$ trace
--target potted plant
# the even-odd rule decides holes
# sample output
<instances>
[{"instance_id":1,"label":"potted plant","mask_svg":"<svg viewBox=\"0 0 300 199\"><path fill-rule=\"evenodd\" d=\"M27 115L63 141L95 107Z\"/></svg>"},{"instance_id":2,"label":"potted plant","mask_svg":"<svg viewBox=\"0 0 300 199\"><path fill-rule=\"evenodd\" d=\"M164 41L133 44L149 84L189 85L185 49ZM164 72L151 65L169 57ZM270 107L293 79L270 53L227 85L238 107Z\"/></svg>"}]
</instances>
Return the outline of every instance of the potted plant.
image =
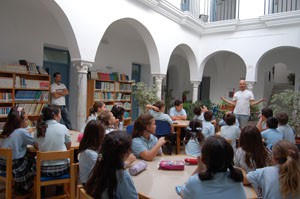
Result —
<instances>
[{"instance_id":1,"label":"potted plant","mask_svg":"<svg viewBox=\"0 0 300 199\"><path fill-rule=\"evenodd\" d=\"M143 82L139 82L134 85L135 86L135 90L133 92L135 99L138 101L139 107L142 111L144 113L146 109L146 105L149 104L153 104L159 100L157 96L157 85L155 84L151 85L153 86L148 86L144 83Z\"/></svg>"},{"instance_id":2,"label":"potted plant","mask_svg":"<svg viewBox=\"0 0 300 199\"><path fill-rule=\"evenodd\" d=\"M271 104L270 106L273 110L275 114L280 112L284 112L288 114L289 118L289 122L290 126L295 130L296 143L298 139L298 143L300 144L300 96L300 92L298 91L290 90L286 90L278 94L274 94L271 99Z\"/></svg>"},{"instance_id":3,"label":"potted plant","mask_svg":"<svg viewBox=\"0 0 300 199\"><path fill-rule=\"evenodd\" d=\"M185 102L187 99L187 97L190 91L188 90L184 90L182 94L182 102Z\"/></svg>"}]
</instances>

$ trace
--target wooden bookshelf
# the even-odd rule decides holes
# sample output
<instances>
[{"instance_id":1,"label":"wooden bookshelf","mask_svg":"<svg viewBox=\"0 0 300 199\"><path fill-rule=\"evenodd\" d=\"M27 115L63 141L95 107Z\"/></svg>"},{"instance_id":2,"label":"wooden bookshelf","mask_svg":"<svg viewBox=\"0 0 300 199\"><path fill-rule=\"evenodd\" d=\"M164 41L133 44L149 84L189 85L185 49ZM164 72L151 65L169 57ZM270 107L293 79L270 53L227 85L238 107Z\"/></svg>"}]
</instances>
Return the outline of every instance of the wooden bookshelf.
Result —
<instances>
[{"instance_id":1,"label":"wooden bookshelf","mask_svg":"<svg viewBox=\"0 0 300 199\"><path fill-rule=\"evenodd\" d=\"M93 106L94 102L99 101L103 102L105 103L108 110L111 110L112 106L117 104L121 106L125 109L124 120L124 125L126 126L130 124L131 123L132 107L131 109L132 99L132 82L126 81L115 81L96 79L90 79L89 81L88 79L87 102L87 116L89 113L89 109Z\"/></svg>"},{"instance_id":2,"label":"wooden bookshelf","mask_svg":"<svg viewBox=\"0 0 300 199\"><path fill-rule=\"evenodd\" d=\"M28 115L29 119L33 121L37 120L44 105L48 103L50 91L50 76L45 74L29 74L29 72L22 72L2 71L0 67L0 122L5 122L8 113L11 107L18 105L23 107Z\"/></svg>"}]
</instances>

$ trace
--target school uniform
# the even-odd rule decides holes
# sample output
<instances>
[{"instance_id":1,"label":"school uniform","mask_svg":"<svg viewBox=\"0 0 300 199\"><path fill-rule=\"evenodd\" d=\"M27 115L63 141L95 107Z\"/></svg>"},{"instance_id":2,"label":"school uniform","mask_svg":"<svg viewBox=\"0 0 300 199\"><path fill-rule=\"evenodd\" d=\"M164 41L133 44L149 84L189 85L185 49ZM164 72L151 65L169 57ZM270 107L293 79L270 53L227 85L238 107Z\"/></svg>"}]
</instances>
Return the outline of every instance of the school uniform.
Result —
<instances>
[{"instance_id":1,"label":"school uniform","mask_svg":"<svg viewBox=\"0 0 300 199\"><path fill-rule=\"evenodd\" d=\"M185 199L196 199L201 198L210 199L223 198L246 199L246 195L243 186L241 182L236 182L228 176L231 174L228 172L219 172L214 174L212 179L201 181L198 174L196 174L190 177L187 182L183 185L181 192L182 198Z\"/></svg>"},{"instance_id":2,"label":"school uniform","mask_svg":"<svg viewBox=\"0 0 300 199\"><path fill-rule=\"evenodd\" d=\"M268 128L270 129L267 129L261 133L263 139L264 139L268 149L271 149L273 145L277 143L278 141L283 140L283 133L277 130L278 129L274 129Z\"/></svg>"},{"instance_id":3,"label":"school uniform","mask_svg":"<svg viewBox=\"0 0 300 199\"><path fill-rule=\"evenodd\" d=\"M130 175L129 174L127 170L121 170L117 171L117 176L118 182L115 194L115 199L138 199L138 195L135 187ZM104 191L101 196L102 199L109 199L107 192L108 191Z\"/></svg>"},{"instance_id":4,"label":"school uniform","mask_svg":"<svg viewBox=\"0 0 300 199\"><path fill-rule=\"evenodd\" d=\"M177 111L175 107L172 107L170 110L170 116L187 116L186 111L183 109L182 109L179 111Z\"/></svg>"},{"instance_id":5,"label":"school uniform","mask_svg":"<svg viewBox=\"0 0 300 199\"><path fill-rule=\"evenodd\" d=\"M215 128L211 122L209 121L203 121L202 124L202 133L204 136L206 138L210 136L213 136L215 133Z\"/></svg>"},{"instance_id":6,"label":"school uniform","mask_svg":"<svg viewBox=\"0 0 300 199\"><path fill-rule=\"evenodd\" d=\"M233 148L235 152L236 150L236 139L240 137L240 132L241 134L240 128L235 125L224 125L226 126L222 126L220 132L221 132L221 136L226 139L229 140L231 140L231 145Z\"/></svg>"},{"instance_id":7,"label":"school uniform","mask_svg":"<svg viewBox=\"0 0 300 199\"><path fill-rule=\"evenodd\" d=\"M282 199L284 198L281 194L280 190L279 173L279 165L275 165L277 166L272 166L259 169L257 169L254 171L249 172L247 175L247 180L253 185L261 188L262 192L263 198L268 199ZM293 197L289 195L285 197L287 199L294 199L299 198L299 194Z\"/></svg>"},{"instance_id":8,"label":"school uniform","mask_svg":"<svg viewBox=\"0 0 300 199\"><path fill-rule=\"evenodd\" d=\"M197 157L201 155L201 147L197 139L190 138L188 142L185 146L185 150L186 154L194 157Z\"/></svg>"},{"instance_id":9,"label":"school uniform","mask_svg":"<svg viewBox=\"0 0 300 199\"><path fill-rule=\"evenodd\" d=\"M13 168L13 177L15 182L20 186L26 190L29 190L33 185L33 181L35 174L35 159L30 157L26 156L27 149L27 145L33 145L34 141L33 137L32 136L26 129L22 128L17 128L19 129L16 129L11 133L9 137L0 140L0 146L4 148L11 148L12 150ZM0 171L5 173L6 169L6 160L1 158L0 159Z\"/></svg>"},{"instance_id":10,"label":"school uniform","mask_svg":"<svg viewBox=\"0 0 300 199\"><path fill-rule=\"evenodd\" d=\"M155 119L155 120L166 121L171 125L173 124L172 120L170 116L166 114L161 112L157 112L151 109L149 110L149 114L153 116Z\"/></svg>"},{"instance_id":11,"label":"school uniform","mask_svg":"<svg viewBox=\"0 0 300 199\"><path fill-rule=\"evenodd\" d=\"M79 176L81 183L86 183L92 170L94 167L98 158L98 152L93 150L87 149L86 150L80 153L79 156Z\"/></svg>"},{"instance_id":12,"label":"school uniform","mask_svg":"<svg viewBox=\"0 0 300 199\"><path fill-rule=\"evenodd\" d=\"M148 151L150 150L157 144L158 140L154 135L150 134L150 135L149 139L146 139L146 138L142 136L134 138L132 141L132 151L136 157L140 158L140 153L142 153L144 151ZM162 153L162 150L161 147L158 153Z\"/></svg>"},{"instance_id":13,"label":"school uniform","mask_svg":"<svg viewBox=\"0 0 300 199\"><path fill-rule=\"evenodd\" d=\"M289 126L291 125L285 124L287 125L279 125L277 129L279 131L283 133L283 139L286 140L290 141L291 143L295 144L295 135L293 129Z\"/></svg>"},{"instance_id":14,"label":"school uniform","mask_svg":"<svg viewBox=\"0 0 300 199\"><path fill-rule=\"evenodd\" d=\"M55 120L51 120L45 121L48 126L45 133L45 137L37 137L37 134L35 134L35 141L38 145L39 151L43 152L56 151L65 151L67 150L66 145L66 143L72 142L70 140L70 136L69 131L66 127L66 126L59 123ZM43 176L59 176L68 173L69 169L69 162L68 158L63 160L58 160L42 161L42 163L41 172Z\"/></svg>"}]
</instances>

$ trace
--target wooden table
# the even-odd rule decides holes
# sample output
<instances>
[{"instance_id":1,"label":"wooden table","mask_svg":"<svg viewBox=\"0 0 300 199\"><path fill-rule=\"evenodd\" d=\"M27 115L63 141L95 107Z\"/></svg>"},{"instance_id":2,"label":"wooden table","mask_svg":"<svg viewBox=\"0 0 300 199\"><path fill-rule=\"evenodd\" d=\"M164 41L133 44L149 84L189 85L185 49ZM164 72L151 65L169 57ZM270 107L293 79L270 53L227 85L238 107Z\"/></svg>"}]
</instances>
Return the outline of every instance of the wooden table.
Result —
<instances>
[{"instance_id":1,"label":"wooden table","mask_svg":"<svg viewBox=\"0 0 300 199\"><path fill-rule=\"evenodd\" d=\"M176 133L177 131L176 146L176 153L179 154L180 152L180 146L181 132L181 128L185 128L188 127L189 123L189 121L187 120L175 120L177 121L173 121L173 126L177 128L177 129Z\"/></svg>"},{"instance_id":2,"label":"wooden table","mask_svg":"<svg viewBox=\"0 0 300 199\"><path fill-rule=\"evenodd\" d=\"M171 156L158 156L151 162L147 162L148 166L146 170L136 176L132 176L135 186L139 194L142 198L169 199L173 199L180 198L175 191L175 187L179 185L183 185L188 179L196 168L196 165L186 165L184 171L174 171L158 170L158 167L161 160L182 160L190 156L184 155L175 155ZM247 198L258 198L254 190L251 186L243 186L246 193Z\"/></svg>"}]
</instances>

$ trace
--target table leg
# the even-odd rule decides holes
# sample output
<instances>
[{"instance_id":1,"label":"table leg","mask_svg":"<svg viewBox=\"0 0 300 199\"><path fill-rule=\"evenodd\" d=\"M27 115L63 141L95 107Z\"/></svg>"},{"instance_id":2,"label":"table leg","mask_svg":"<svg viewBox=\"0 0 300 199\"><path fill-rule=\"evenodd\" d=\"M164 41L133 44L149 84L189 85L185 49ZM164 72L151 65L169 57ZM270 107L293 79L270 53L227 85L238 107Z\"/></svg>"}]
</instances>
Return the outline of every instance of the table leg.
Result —
<instances>
[{"instance_id":1,"label":"table leg","mask_svg":"<svg viewBox=\"0 0 300 199\"><path fill-rule=\"evenodd\" d=\"M181 133L181 127L179 127L177 128L177 132L176 147L176 154L179 154L180 152L180 147Z\"/></svg>"}]
</instances>

